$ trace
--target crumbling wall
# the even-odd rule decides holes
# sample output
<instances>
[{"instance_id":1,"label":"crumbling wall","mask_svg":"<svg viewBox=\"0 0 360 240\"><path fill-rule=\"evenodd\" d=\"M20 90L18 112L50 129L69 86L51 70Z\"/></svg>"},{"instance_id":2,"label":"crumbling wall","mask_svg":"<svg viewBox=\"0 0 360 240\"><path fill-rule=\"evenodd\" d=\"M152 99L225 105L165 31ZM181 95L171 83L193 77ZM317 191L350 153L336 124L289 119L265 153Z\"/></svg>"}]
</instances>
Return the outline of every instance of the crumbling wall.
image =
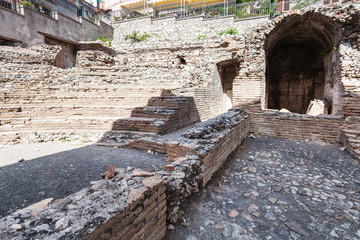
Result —
<instances>
[{"instance_id":1,"label":"crumbling wall","mask_svg":"<svg viewBox=\"0 0 360 240\"><path fill-rule=\"evenodd\" d=\"M121 147L142 150L150 150L158 153L167 154L168 158L171 162L175 162L182 159L188 155L197 155L202 161L204 168L204 174L202 178L202 184L205 185L214 173L223 164L227 157L245 138L249 130L249 117L242 109L234 108L227 112L216 117L200 123L195 124L193 127L181 135L179 139L172 141L167 141L157 137L145 137L133 140L121 145ZM173 168L172 163L171 163L164 168L170 169Z\"/></svg>"},{"instance_id":2,"label":"crumbling wall","mask_svg":"<svg viewBox=\"0 0 360 240\"><path fill-rule=\"evenodd\" d=\"M122 169L117 169L115 178L91 182L90 187L84 189L63 199L58 199L43 208L32 206L1 219L0 220L0 238L7 239L80 239L160 239L165 235L166 227L166 204L165 187L162 180L156 174L130 168L126 170Z\"/></svg>"},{"instance_id":3,"label":"crumbling wall","mask_svg":"<svg viewBox=\"0 0 360 240\"><path fill-rule=\"evenodd\" d=\"M152 36L149 41L133 42L117 35L113 43L117 51L110 54L102 50L93 48L80 50L77 54L78 65L74 68L64 71L60 71L51 66L46 66L45 63L30 70L19 63L14 65L6 63L2 69L2 78L6 80L6 86L10 86L3 96L7 104L30 103L43 104L51 99L55 102L74 104L71 116L69 108L65 111L57 105L47 109L47 113L53 112L57 115L66 116L64 123L59 128L66 127L79 128L89 124L104 129L110 129L113 119L107 119L104 124L102 120L89 119L87 115L101 115L105 112L113 117L129 117L133 107L146 105L149 98L161 94L162 90L170 91L175 95L181 95L193 97L201 120L205 120L227 111L228 107L227 102L230 98L232 106L240 106L246 108L251 114L253 132L260 132L255 123L264 122L270 117L262 112L268 107L267 100L266 61L267 47L273 48L271 38L285 31L282 26L293 19L300 21L309 18L317 24L327 22L334 28L337 35L329 40L319 36L314 43L330 41L326 46L333 46L329 49L322 49L323 43L313 48L322 55L324 64L328 66L324 69L325 79L324 98L329 99L331 104L330 113L334 115L359 115L359 74L357 60L359 56L359 4L348 3L333 7L294 11L280 16L264 24L264 19L242 21L238 28L240 36L209 36L201 40L174 38L165 39ZM115 23L126 28L142 27L157 29L156 24L167 24L172 21L178 28L158 28L177 32L181 35L183 29L189 28L192 23L209 32L218 30L209 23L219 22L219 26L230 27L229 18L220 18L216 20L201 20L201 18L191 18L184 20L176 20L169 18L158 20L141 19ZM239 65L234 67L238 73L233 82L231 94L224 91L219 72L218 63L233 61ZM268 134L281 131L277 125L261 126L261 131ZM25 127L32 125L38 129L45 126L45 122L38 124L28 119L21 119L20 123L25 123ZM14 92L22 88L19 79L25 79L28 96L20 95L23 91ZM7 125L18 126L19 120L3 119ZM102 107L88 107L93 102L101 103ZM21 115L18 111L15 115L9 111L5 115L12 116ZM25 107L21 105L21 112L25 113ZM60 92L69 96L58 96ZM38 92L48 93L45 97ZM305 38L312 43L309 39L314 34ZM188 37L185 29L184 38ZM80 113L84 119L79 120ZM74 118L69 121L68 116Z\"/></svg>"},{"instance_id":4,"label":"crumbling wall","mask_svg":"<svg viewBox=\"0 0 360 240\"><path fill-rule=\"evenodd\" d=\"M107 177L114 177L110 180L104 180L91 182L91 186L64 199L56 200L44 209L29 207L0 220L0 237L24 239L31 237L43 238L47 237L61 239L71 238L98 239L107 239L111 238L120 239L160 239L164 236L166 218L171 222L178 222L178 207L184 202L187 197L199 191L200 186L205 185L211 177L222 165L230 153L236 149L246 137L249 127L249 116L240 109L233 109L227 113L199 124L182 134L178 141L165 142L161 143L158 139L145 138L124 146L147 150L163 151L152 147L163 146L169 153L169 163L161 170L155 173L151 173L131 168L119 169L109 168Z\"/></svg>"},{"instance_id":5,"label":"crumbling wall","mask_svg":"<svg viewBox=\"0 0 360 240\"><path fill-rule=\"evenodd\" d=\"M121 147L155 152L165 154L167 154L169 162L162 171L156 172L162 177L167 188L166 194L168 199L167 214L169 222L176 222L178 219L177 210L186 198L192 194L197 192L200 186L205 186L214 174L223 164L231 153L243 142L247 135L249 130L249 115L241 109L234 108L223 114L203 122L195 124L195 126L185 132L176 140L162 140L161 137L143 137L120 145Z\"/></svg>"}]
</instances>

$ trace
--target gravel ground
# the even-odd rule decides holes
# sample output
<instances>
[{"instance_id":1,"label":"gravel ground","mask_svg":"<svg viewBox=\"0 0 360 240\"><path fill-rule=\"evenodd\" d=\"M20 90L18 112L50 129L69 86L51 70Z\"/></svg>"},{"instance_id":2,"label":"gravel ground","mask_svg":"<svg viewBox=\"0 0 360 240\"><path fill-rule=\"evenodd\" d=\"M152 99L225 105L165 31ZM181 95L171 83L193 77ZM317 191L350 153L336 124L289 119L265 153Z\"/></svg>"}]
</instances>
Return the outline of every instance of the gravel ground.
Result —
<instances>
[{"instance_id":1,"label":"gravel ground","mask_svg":"<svg viewBox=\"0 0 360 240\"><path fill-rule=\"evenodd\" d=\"M80 190L85 187L92 181L101 179L101 174L107 171L109 165L114 165L123 168L130 166L149 171L155 171L161 169L166 164L166 160L165 156L154 155L134 150L117 149L90 145L49 155L47 154L50 150L45 151L46 146L53 147L53 145L44 143L36 149L28 149L29 146L18 146L16 151L24 153L19 155L28 160L27 150L31 156L31 151L36 151L42 153L46 156L39 157L31 160L0 167L0 217L5 216L14 211L23 208L46 198L52 198L56 199L65 197ZM2 154L0 162L9 162ZM16 153L5 155L16 159ZM1 151L14 151L14 148L6 148Z\"/></svg>"},{"instance_id":2,"label":"gravel ground","mask_svg":"<svg viewBox=\"0 0 360 240\"><path fill-rule=\"evenodd\" d=\"M182 224L176 225L174 230L168 230L165 239L207 240L212 239L302 239L306 240L339 239L360 239L360 163L355 160L348 154L340 150L338 145L332 145L309 143L273 138L259 138L255 139L247 139L244 145L232 155L219 173L198 195L191 197L180 211L184 213Z\"/></svg>"}]
</instances>

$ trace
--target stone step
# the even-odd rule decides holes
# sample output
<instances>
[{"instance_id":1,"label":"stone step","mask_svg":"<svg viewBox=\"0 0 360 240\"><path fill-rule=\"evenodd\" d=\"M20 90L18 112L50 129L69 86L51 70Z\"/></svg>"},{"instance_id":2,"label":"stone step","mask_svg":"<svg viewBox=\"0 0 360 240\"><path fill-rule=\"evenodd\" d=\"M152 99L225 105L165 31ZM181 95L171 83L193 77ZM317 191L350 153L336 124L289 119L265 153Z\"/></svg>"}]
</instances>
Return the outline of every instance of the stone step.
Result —
<instances>
[{"instance_id":1,"label":"stone step","mask_svg":"<svg viewBox=\"0 0 360 240\"><path fill-rule=\"evenodd\" d=\"M343 129L344 133L346 134L350 134L360 136L360 130L346 129L347 128Z\"/></svg>"},{"instance_id":2,"label":"stone step","mask_svg":"<svg viewBox=\"0 0 360 240\"><path fill-rule=\"evenodd\" d=\"M155 97L150 99L148 105L149 106L161 106L174 107L178 107L182 104L185 104L190 102L194 100L193 99L192 97L185 97L179 96L181 97L169 96L164 96L160 97Z\"/></svg>"},{"instance_id":3,"label":"stone step","mask_svg":"<svg viewBox=\"0 0 360 240\"><path fill-rule=\"evenodd\" d=\"M90 66L88 67L81 67L81 69L83 69L93 71L101 70L104 71L104 70L111 71L126 71L129 69L125 67L115 66Z\"/></svg>"},{"instance_id":4,"label":"stone step","mask_svg":"<svg viewBox=\"0 0 360 240\"><path fill-rule=\"evenodd\" d=\"M98 126L106 125L106 129L110 129L111 125L120 118L118 117L114 117L106 116L102 117L96 116L69 116L55 117L32 117L22 118L0 119L0 131L9 131L15 128L34 128L39 127L39 131L40 130L46 127L52 126L58 127L63 129L69 126L83 126L88 128L95 125Z\"/></svg>"},{"instance_id":5,"label":"stone step","mask_svg":"<svg viewBox=\"0 0 360 240\"><path fill-rule=\"evenodd\" d=\"M360 144L360 139L348 138L348 141L351 142L349 143Z\"/></svg>"},{"instance_id":6,"label":"stone step","mask_svg":"<svg viewBox=\"0 0 360 240\"><path fill-rule=\"evenodd\" d=\"M42 116L49 115L47 116L58 115L64 115L66 114L70 116L73 115L83 115L90 116L94 115L117 116L122 116L131 114L133 106L125 106L117 105L113 106L109 105L82 105L78 106L74 105L38 105L23 105L14 109L17 111L13 111L14 107L0 106L0 116L3 118L12 117L12 118L24 116L22 117L38 116L36 115Z\"/></svg>"},{"instance_id":7,"label":"stone step","mask_svg":"<svg viewBox=\"0 0 360 240\"><path fill-rule=\"evenodd\" d=\"M169 119L171 116L175 114L175 112L180 108L176 107L172 107L174 108L163 106L147 106L143 107L138 107L134 108L131 114L132 117L139 117L158 118Z\"/></svg>"},{"instance_id":8,"label":"stone step","mask_svg":"<svg viewBox=\"0 0 360 240\"><path fill-rule=\"evenodd\" d=\"M128 118L120 119L114 122L113 126L113 130L137 131L144 132L161 133L163 126L167 123L167 119L148 118L144 117L132 117Z\"/></svg>"}]
</instances>

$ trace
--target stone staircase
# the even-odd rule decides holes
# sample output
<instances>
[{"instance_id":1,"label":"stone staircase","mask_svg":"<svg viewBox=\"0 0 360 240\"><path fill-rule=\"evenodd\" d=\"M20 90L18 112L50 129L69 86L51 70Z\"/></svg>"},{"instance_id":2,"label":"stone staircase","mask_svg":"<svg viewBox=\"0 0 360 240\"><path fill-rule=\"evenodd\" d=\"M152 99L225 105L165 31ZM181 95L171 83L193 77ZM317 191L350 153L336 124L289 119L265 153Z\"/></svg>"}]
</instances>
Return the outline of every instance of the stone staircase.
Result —
<instances>
[{"instance_id":1,"label":"stone staircase","mask_svg":"<svg viewBox=\"0 0 360 240\"><path fill-rule=\"evenodd\" d=\"M43 55L36 52L32 53L33 59L24 63L23 59L27 60L27 53L14 51L19 61L13 62L4 57L9 54L5 51L0 61L3 65L0 71L0 143L21 142L24 136L54 133L59 136L63 133L76 133L85 134L93 132L120 136L125 132L137 131L135 134L143 134L166 133L199 121L194 101L192 97L177 97L171 94L183 88L179 81L172 81L177 77L168 78L171 73L167 75L147 74L132 69L126 64L114 64L113 58L105 53L80 51L77 66L73 68L64 70L52 66L45 60L41 62L37 61Z\"/></svg>"},{"instance_id":2,"label":"stone staircase","mask_svg":"<svg viewBox=\"0 0 360 240\"><path fill-rule=\"evenodd\" d=\"M147 106L134 108L132 112L131 117L117 120L113 125L113 130L143 132L147 132L159 134L164 134L195 123L200 121L196 108L194 100L192 97L176 96L171 96L171 94L163 93L161 97L154 97L150 99Z\"/></svg>"},{"instance_id":3,"label":"stone staircase","mask_svg":"<svg viewBox=\"0 0 360 240\"><path fill-rule=\"evenodd\" d=\"M360 117L355 117L351 116L353 117L348 117L346 118L344 127L342 130L341 136L341 140L344 145L349 152L359 161L360 161Z\"/></svg>"},{"instance_id":4,"label":"stone staircase","mask_svg":"<svg viewBox=\"0 0 360 240\"><path fill-rule=\"evenodd\" d=\"M177 86L170 84L144 84L140 85L134 84L110 84L102 83L98 84L90 83L86 84L82 83L77 87L72 86L60 85L56 87L38 87L30 89L26 89L20 87L11 89L13 91L0 91L0 143L17 142L21 142L17 136L27 133L35 133L43 131L49 132L66 131L80 132L86 130L95 130L104 132L113 130L113 123L122 118L131 117L134 109L140 106L146 106L151 98L162 95L166 89L175 89Z\"/></svg>"}]
</instances>

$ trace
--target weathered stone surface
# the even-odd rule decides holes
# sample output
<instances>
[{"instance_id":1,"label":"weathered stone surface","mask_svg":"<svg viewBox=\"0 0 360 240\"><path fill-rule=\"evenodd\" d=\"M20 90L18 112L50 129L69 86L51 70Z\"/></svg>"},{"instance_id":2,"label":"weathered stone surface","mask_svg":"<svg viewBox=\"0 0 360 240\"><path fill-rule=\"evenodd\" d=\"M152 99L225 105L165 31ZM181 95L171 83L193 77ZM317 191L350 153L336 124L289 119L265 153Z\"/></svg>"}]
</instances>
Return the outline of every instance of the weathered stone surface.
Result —
<instances>
[{"instance_id":1,"label":"weathered stone surface","mask_svg":"<svg viewBox=\"0 0 360 240\"><path fill-rule=\"evenodd\" d=\"M316 143L265 137L259 137L254 139L248 138L242 147L228 160L228 164L217 176L216 181L212 181L198 194L190 198L191 202L186 203L183 208L189 223L187 228L177 228L173 233L169 234L167 239L175 238L186 239L187 235L192 235L200 239L205 236L210 239L232 239L232 233L240 232L248 238L259 239L269 238L283 240L291 238L298 239L337 239L342 238L357 239L358 220L360 216L358 200L360 195L354 192L359 182L358 175L360 168L358 162L345 152L339 150L338 146L329 144L321 146ZM251 215L252 221L240 216L231 218L227 215L234 208L242 215ZM284 189L280 192L276 192L271 186L281 183ZM225 227L221 231L214 228L215 223L220 223ZM257 169L256 173L251 173L247 170L249 166ZM273 205L267 197L277 198L277 202ZM253 204L259 208L254 213L248 211L257 207L248 208ZM301 188L307 195L300 195L296 192ZM257 161L248 161L248 156L254 156ZM343 182L342 186L335 185L338 181ZM303 161L306 165L300 165ZM205 230L200 232L201 227Z\"/></svg>"},{"instance_id":2,"label":"weathered stone surface","mask_svg":"<svg viewBox=\"0 0 360 240\"><path fill-rule=\"evenodd\" d=\"M48 198L36 203L31 205L19 211L26 211L30 210L33 215L36 215L43 211L49 204L53 202L54 199L52 198Z\"/></svg>"},{"instance_id":3,"label":"weathered stone surface","mask_svg":"<svg viewBox=\"0 0 360 240\"><path fill-rule=\"evenodd\" d=\"M137 189L131 189L129 194L127 202L128 202L128 204L132 203L144 197L144 194L147 190L147 188L139 188Z\"/></svg>"},{"instance_id":4,"label":"weathered stone surface","mask_svg":"<svg viewBox=\"0 0 360 240\"><path fill-rule=\"evenodd\" d=\"M158 186L163 183L162 179L158 176L151 176L153 177L144 178L146 179L142 180L142 183L146 186L150 188L152 188L156 186Z\"/></svg>"},{"instance_id":5,"label":"weathered stone surface","mask_svg":"<svg viewBox=\"0 0 360 240\"><path fill-rule=\"evenodd\" d=\"M239 214L239 212L237 210L233 209L228 215L230 216L228 217L234 218L238 216Z\"/></svg>"},{"instance_id":6,"label":"weathered stone surface","mask_svg":"<svg viewBox=\"0 0 360 240\"><path fill-rule=\"evenodd\" d=\"M294 231L306 237L309 237L310 235L309 233L304 230L296 224L292 222L287 221L286 223L285 221L285 225L290 229L293 231Z\"/></svg>"},{"instance_id":7,"label":"weathered stone surface","mask_svg":"<svg viewBox=\"0 0 360 240\"><path fill-rule=\"evenodd\" d=\"M149 172L138 169L134 169L132 172L132 177L139 177L152 176L155 174L150 172Z\"/></svg>"},{"instance_id":8,"label":"weathered stone surface","mask_svg":"<svg viewBox=\"0 0 360 240\"><path fill-rule=\"evenodd\" d=\"M268 200L273 204L275 204L277 201L277 199L273 197L268 197Z\"/></svg>"}]
</instances>

